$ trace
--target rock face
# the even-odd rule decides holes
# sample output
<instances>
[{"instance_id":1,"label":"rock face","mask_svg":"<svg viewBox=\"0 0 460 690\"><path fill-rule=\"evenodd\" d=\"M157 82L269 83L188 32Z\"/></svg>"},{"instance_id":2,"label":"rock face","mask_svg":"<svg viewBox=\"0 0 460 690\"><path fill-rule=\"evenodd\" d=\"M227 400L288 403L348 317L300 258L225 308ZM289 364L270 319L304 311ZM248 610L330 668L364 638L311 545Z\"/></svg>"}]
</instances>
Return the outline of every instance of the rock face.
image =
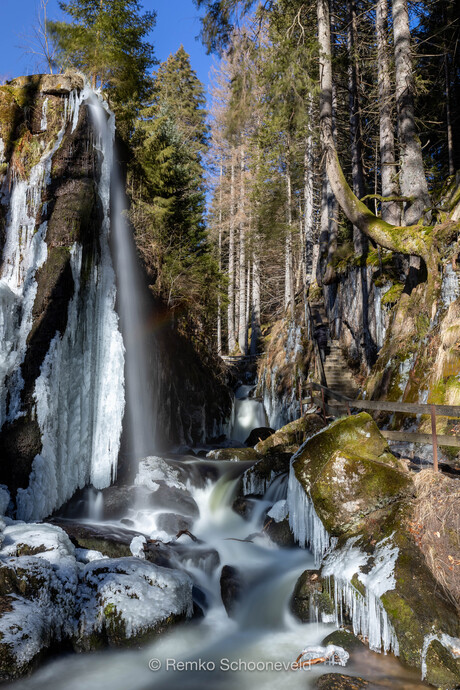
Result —
<instances>
[{"instance_id":1,"label":"rock face","mask_svg":"<svg viewBox=\"0 0 460 690\"><path fill-rule=\"evenodd\" d=\"M96 649L106 646L129 646L146 640L193 614L192 580L184 572L169 568L164 568L139 558L108 558L94 550L76 549L65 532L57 525L12 523L2 528L4 541L0 553L0 676L4 681L27 673L39 657L59 648L62 643L72 644L77 651Z\"/></svg>"},{"instance_id":2,"label":"rock face","mask_svg":"<svg viewBox=\"0 0 460 690\"><path fill-rule=\"evenodd\" d=\"M437 686L445 688L453 687L445 674L452 678L457 666L448 641L458 637L460 630L459 619L453 607L448 605L412 535L414 485L408 472L390 452L385 441L369 415L362 413L335 422L307 442L293 460L289 482L288 499L291 526L297 539L308 520L310 547L317 553L323 579L334 577L329 589L334 595L334 615L339 622L348 616L353 617L353 629L368 639L371 650L391 649L410 665L420 668L430 683L435 678ZM302 612L302 602L312 602L308 570L297 584L296 597ZM431 649L435 643L443 649L442 655ZM316 612L322 617L319 605Z\"/></svg>"},{"instance_id":3,"label":"rock face","mask_svg":"<svg viewBox=\"0 0 460 690\"><path fill-rule=\"evenodd\" d=\"M90 101L98 102L79 74L69 72L63 75L39 75L15 79L0 88L0 424L0 481L9 487L18 517L27 520L43 519L68 500L76 490L90 483L97 489L108 487L116 476L120 446L124 449L122 431L124 408L124 348L115 308L116 284L109 244L110 164L113 152L110 137L102 137L102 149L91 119ZM158 443L199 443L224 431L232 401L224 366L212 361L206 364L190 343L177 334L168 310L152 300L146 282L145 290L150 303L153 318L171 326L157 330L149 344L151 370L144 373L152 382L158 404ZM106 110L110 132L115 129L114 116Z\"/></svg>"}]
</instances>

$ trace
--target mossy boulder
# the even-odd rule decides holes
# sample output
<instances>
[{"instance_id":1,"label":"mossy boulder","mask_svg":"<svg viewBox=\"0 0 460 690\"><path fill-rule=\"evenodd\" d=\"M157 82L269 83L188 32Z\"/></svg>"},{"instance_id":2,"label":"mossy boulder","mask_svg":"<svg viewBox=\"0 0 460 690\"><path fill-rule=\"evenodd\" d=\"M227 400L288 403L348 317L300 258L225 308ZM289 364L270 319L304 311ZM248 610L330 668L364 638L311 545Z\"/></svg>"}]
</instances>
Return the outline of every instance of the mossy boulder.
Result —
<instances>
[{"instance_id":1,"label":"mossy boulder","mask_svg":"<svg viewBox=\"0 0 460 690\"><path fill-rule=\"evenodd\" d=\"M376 685L360 677L356 677L338 673L329 673L321 676L316 680L315 687L319 690L358 690L375 687Z\"/></svg>"},{"instance_id":2,"label":"mossy boulder","mask_svg":"<svg viewBox=\"0 0 460 690\"><path fill-rule=\"evenodd\" d=\"M307 442L295 461L293 467L297 478L313 501L317 513L329 533L335 536L356 534L366 527L369 515L387 509L412 493L412 483L405 467L390 452L387 444L371 417L366 412L338 420Z\"/></svg>"},{"instance_id":3,"label":"mossy boulder","mask_svg":"<svg viewBox=\"0 0 460 690\"><path fill-rule=\"evenodd\" d=\"M213 450L208 453L207 457L213 460L217 460L237 462L243 461L244 462L255 462L261 458L261 454L250 447L246 448L228 448Z\"/></svg>"},{"instance_id":4,"label":"mossy boulder","mask_svg":"<svg viewBox=\"0 0 460 690\"><path fill-rule=\"evenodd\" d=\"M289 450L294 451L309 437L316 433L325 426L324 422L321 417L315 414L306 415L286 425L264 440L259 442L255 447L258 453L264 454L271 448L281 446L283 450Z\"/></svg>"},{"instance_id":5,"label":"mossy boulder","mask_svg":"<svg viewBox=\"0 0 460 690\"><path fill-rule=\"evenodd\" d=\"M330 615L334 614L334 602L328 584L321 576L320 571L316 570L306 570L301 574L296 583L290 603L290 609L296 618L304 623L321 619L321 614Z\"/></svg>"},{"instance_id":6,"label":"mossy boulder","mask_svg":"<svg viewBox=\"0 0 460 690\"><path fill-rule=\"evenodd\" d=\"M325 637L321 644L322 646L326 646L330 644L342 647L344 649L349 652L357 651L365 649L365 644L349 630L345 627L340 629L336 630Z\"/></svg>"},{"instance_id":7,"label":"mossy boulder","mask_svg":"<svg viewBox=\"0 0 460 690\"><path fill-rule=\"evenodd\" d=\"M428 648L425 661L426 665L426 681L437 688L448 688L449 690L460 687L460 657L455 657L437 640L433 640Z\"/></svg>"}]
</instances>

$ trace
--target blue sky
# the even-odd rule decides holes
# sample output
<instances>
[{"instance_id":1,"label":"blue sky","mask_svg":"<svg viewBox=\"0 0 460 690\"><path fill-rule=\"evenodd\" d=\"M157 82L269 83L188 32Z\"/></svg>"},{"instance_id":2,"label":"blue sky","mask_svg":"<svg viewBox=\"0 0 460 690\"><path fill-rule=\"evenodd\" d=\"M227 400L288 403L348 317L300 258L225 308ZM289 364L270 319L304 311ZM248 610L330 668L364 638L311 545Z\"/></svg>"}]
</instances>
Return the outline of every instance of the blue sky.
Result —
<instances>
[{"instance_id":1,"label":"blue sky","mask_svg":"<svg viewBox=\"0 0 460 690\"><path fill-rule=\"evenodd\" d=\"M206 55L205 49L199 40L194 40L200 30L199 13L191 0L144 0L142 3L145 10L155 10L157 14L157 24L149 39L154 45L157 58L163 61L183 44L186 51L190 54L192 66L207 89L209 71L213 62L212 57ZM0 0L0 81L22 75L37 72L36 66L30 55L25 54L20 46L24 42L21 36L30 32L38 0ZM49 0L48 13L50 18L63 18L58 5L58 0Z\"/></svg>"}]
</instances>

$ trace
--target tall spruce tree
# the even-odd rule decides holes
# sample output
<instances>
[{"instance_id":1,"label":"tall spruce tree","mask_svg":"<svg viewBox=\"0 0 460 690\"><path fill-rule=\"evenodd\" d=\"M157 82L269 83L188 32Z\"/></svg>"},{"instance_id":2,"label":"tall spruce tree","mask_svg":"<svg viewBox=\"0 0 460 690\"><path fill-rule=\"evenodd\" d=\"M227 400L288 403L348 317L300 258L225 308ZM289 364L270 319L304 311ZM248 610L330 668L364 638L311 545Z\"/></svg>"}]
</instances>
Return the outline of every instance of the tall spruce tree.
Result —
<instances>
[{"instance_id":1,"label":"tall spruce tree","mask_svg":"<svg viewBox=\"0 0 460 690\"><path fill-rule=\"evenodd\" d=\"M205 206L205 187L203 158L208 146L208 127L206 123L205 99L203 86L191 67L189 56L182 46L162 64L153 77L152 88L137 125L136 142L136 155L137 167L132 171L138 192L135 196L133 214L140 244L147 264L156 270L155 290L167 299L169 306L179 312L181 307L187 306L190 322L199 320L201 329L205 331L204 323L216 315L218 268L209 248L204 220Z\"/></svg>"},{"instance_id":2,"label":"tall spruce tree","mask_svg":"<svg viewBox=\"0 0 460 690\"><path fill-rule=\"evenodd\" d=\"M153 47L145 38L155 25L156 17L155 12L143 12L139 0L72 0L68 2L59 2L60 8L71 17L72 22L58 21L48 22L47 26L52 38L58 46L57 62L61 68L72 67L82 70L92 82L93 87L100 86L108 92L116 109L119 122L133 119L138 105L145 98L149 85L148 70L155 63Z\"/></svg>"}]
</instances>

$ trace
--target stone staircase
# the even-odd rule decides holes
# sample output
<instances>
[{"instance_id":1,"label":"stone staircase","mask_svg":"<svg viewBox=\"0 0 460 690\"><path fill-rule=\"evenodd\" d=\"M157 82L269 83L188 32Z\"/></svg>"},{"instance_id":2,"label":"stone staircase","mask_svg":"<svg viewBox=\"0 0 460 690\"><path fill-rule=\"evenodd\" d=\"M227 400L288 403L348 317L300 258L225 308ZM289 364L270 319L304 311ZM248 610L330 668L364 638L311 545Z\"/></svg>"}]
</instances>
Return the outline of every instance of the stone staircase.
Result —
<instances>
[{"instance_id":1,"label":"stone staircase","mask_svg":"<svg viewBox=\"0 0 460 690\"><path fill-rule=\"evenodd\" d=\"M312 314L314 325L315 336L317 339L323 359L324 372L326 377L327 387L351 399L357 398L358 392L358 387L353 377L341 350L338 340L331 340L330 335L329 324L323 304L312 305Z\"/></svg>"}]
</instances>

